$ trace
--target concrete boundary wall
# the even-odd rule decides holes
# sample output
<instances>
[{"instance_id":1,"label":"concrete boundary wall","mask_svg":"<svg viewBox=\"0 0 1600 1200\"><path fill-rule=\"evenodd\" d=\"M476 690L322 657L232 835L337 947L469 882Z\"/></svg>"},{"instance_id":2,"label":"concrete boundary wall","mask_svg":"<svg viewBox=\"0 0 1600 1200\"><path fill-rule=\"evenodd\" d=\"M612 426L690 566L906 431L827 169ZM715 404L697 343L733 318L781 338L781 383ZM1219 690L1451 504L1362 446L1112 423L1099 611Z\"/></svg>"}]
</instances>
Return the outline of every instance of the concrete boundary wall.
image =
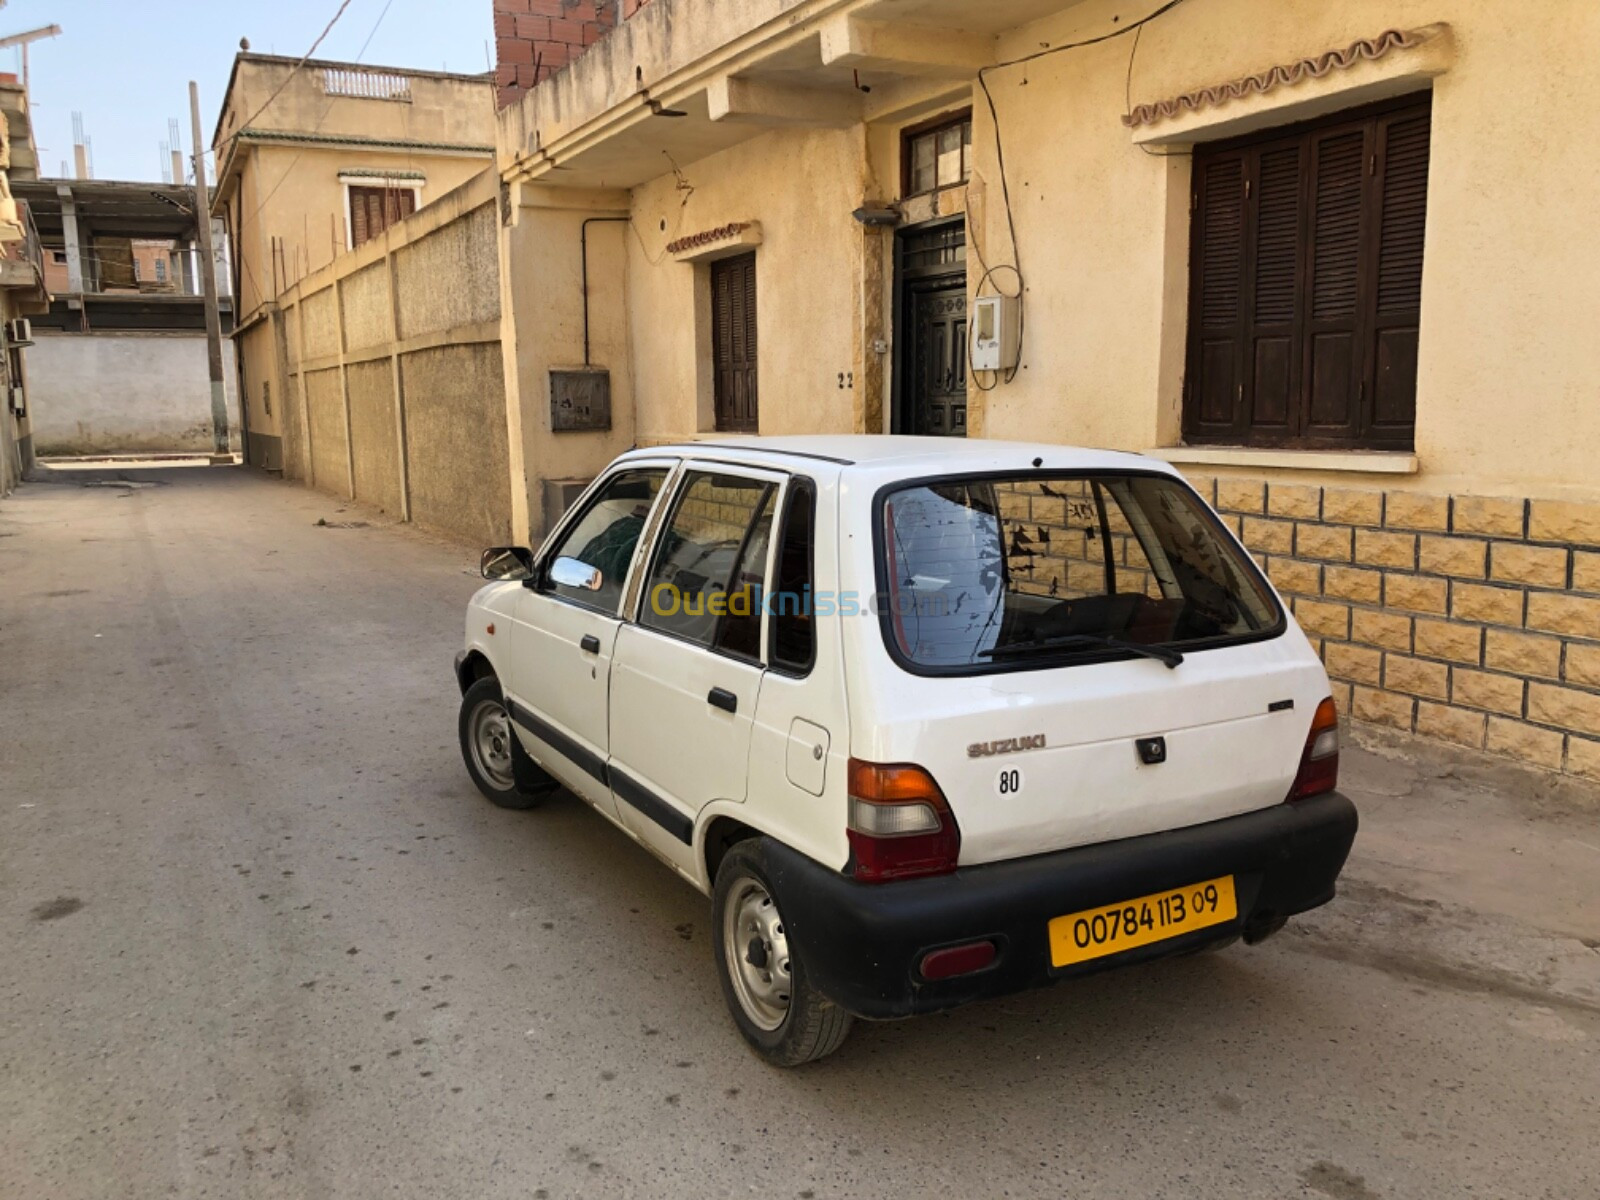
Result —
<instances>
[{"instance_id":1,"label":"concrete boundary wall","mask_svg":"<svg viewBox=\"0 0 1600 1200\"><path fill-rule=\"evenodd\" d=\"M242 335L256 350L251 360L270 363L273 393L283 405L283 474L323 491L372 505L386 513L471 543L503 543L511 537L511 484L500 316L499 181L491 169L281 295Z\"/></svg>"},{"instance_id":2,"label":"concrete boundary wall","mask_svg":"<svg viewBox=\"0 0 1600 1200\"><path fill-rule=\"evenodd\" d=\"M35 453L50 456L189 452L207 454L214 448L206 339L203 332L99 331L88 334L39 331L27 355ZM233 345L224 342L224 371L231 442L239 445L240 417L233 365Z\"/></svg>"}]
</instances>

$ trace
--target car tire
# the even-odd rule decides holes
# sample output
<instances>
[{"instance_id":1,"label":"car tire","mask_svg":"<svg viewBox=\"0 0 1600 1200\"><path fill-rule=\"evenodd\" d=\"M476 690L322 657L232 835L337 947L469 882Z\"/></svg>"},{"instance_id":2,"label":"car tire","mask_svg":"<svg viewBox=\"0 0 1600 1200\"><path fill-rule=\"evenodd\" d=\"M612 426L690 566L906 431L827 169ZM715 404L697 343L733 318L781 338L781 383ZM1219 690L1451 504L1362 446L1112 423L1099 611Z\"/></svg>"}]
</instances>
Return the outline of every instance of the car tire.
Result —
<instances>
[{"instance_id":1,"label":"car tire","mask_svg":"<svg viewBox=\"0 0 1600 1200\"><path fill-rule=\"evenodd\" d=\"M498 681L491 676L476 680L463 696L458 721L458 731L462 754L469 774L480 791L498 807L513 810L525 810L537 806L541 797L517 789L514 771L511 739L516 738Z\"/></svg>"},{"instance_id":2,"label":"car tire","mask_svg":"<svg viewBox=\"0 0 1600 1200\"><path fill-rule=\"evenodd\" d=\"M757 838L736 843L719 865L713 895L712 943L719 979L732 1019L751 1048L770 1065L788 1068L819 1060L839 1049L853 1025L853 1017L826 999L809 983L800 957L790 954L787 938L765 865L765 839Z\"/></svg>"}]
</instances>

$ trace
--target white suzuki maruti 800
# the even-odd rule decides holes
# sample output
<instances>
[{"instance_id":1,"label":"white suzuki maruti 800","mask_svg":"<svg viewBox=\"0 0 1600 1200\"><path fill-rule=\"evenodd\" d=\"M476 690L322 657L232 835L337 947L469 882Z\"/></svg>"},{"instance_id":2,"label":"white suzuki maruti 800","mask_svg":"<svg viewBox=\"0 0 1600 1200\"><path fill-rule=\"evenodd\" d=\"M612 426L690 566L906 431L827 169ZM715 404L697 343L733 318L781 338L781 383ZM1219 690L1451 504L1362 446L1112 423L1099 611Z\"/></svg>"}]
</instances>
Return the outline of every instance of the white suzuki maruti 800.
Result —
<instances>
[{"instance_id":1,"label":"white suzuki maruti 800","mask_svg":"<svg viewBox=\"0 0 1600 1200\"><path fill-rule=\"evenodd\" d=\"M836 1050L855 1018L894 1019L1235 940L1256 943L1331 897L1357 829L1355 808L1335 790L1340 736L1327 678L1315 652L1242 546L1173 468L1139 456L1049 446L882 437L747 439L627 453L599 477L536 554L517 548L487 552L458 665L461 747L473 780L497 804L520 809L565 786L712 898L714 956L732 1017L749 1043L772 1063L795 1066Z\"/></svg>"}]
</instances>

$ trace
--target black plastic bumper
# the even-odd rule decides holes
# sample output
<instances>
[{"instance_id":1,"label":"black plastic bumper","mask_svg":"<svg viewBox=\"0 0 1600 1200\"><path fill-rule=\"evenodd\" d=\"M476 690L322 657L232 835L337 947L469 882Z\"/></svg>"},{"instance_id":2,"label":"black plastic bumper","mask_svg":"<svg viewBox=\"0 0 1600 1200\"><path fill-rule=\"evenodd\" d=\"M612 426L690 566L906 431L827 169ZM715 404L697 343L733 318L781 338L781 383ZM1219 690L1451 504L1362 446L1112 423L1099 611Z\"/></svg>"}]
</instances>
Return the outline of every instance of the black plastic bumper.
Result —
<instances>
[{"instance_id":1,"label":"black plastic bumper","mask_svg":"<svg viewBox=\"0 0 1600 1200\"><path fill-rule=\"evenodd\" d=\"M1359 824L1352 802L1335 793L1198 826L995 864L965 868L943 877L866 886L778 844L767 845L767 865L794 949L815 986L832 1001L857 1016L882 1020L926 1013L1108 969L1190 952L1238 936L1265 936L1289 917L1330 901ZM1224 876L1234 878L1239 914L1235 921L1060 970L1052 966L1047 923L1056 917ZM928 950L983 939L994 940L1000 951L995 963L980 973L937 982L921 980L916 967Z\"/></svg>"}]
</instances>

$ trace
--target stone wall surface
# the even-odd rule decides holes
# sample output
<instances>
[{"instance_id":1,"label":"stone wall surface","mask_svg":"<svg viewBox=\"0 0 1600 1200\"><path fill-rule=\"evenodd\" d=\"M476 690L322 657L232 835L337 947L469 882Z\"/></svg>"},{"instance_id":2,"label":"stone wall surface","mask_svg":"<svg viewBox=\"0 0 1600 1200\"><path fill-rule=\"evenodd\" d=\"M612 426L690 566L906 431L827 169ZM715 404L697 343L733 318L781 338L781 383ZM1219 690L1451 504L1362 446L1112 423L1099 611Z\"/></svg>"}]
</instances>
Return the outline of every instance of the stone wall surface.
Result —
<instances>
[{"instance_id":1,"label":"stone wall surface","mask_svg":"<svg viewBox=\"0 0 1600 1200\"><path fill-rule=\"evenodd\" d=\"M1193 477L1192 482L1217 507L1291 605L1297 620L1322 653L1342 711L1360 719L1515 758L1539 766L1600 779L1600 503L1302 485L1243 478Z\"/></svg>"},{"instance_id":2,"label":"stone wall surface","mask_svg":"<svg viewBox=\"0 0 1600 1200\"><path fill-rule=\"evenodd\" d=\"M499 318L498 181L491 171L281 295L268 321L283 345L282 380L271 389L291 407L285 414L284 474L472 544L503 544L511 539L509 436Z\"/></svg>"}]
</instances>

